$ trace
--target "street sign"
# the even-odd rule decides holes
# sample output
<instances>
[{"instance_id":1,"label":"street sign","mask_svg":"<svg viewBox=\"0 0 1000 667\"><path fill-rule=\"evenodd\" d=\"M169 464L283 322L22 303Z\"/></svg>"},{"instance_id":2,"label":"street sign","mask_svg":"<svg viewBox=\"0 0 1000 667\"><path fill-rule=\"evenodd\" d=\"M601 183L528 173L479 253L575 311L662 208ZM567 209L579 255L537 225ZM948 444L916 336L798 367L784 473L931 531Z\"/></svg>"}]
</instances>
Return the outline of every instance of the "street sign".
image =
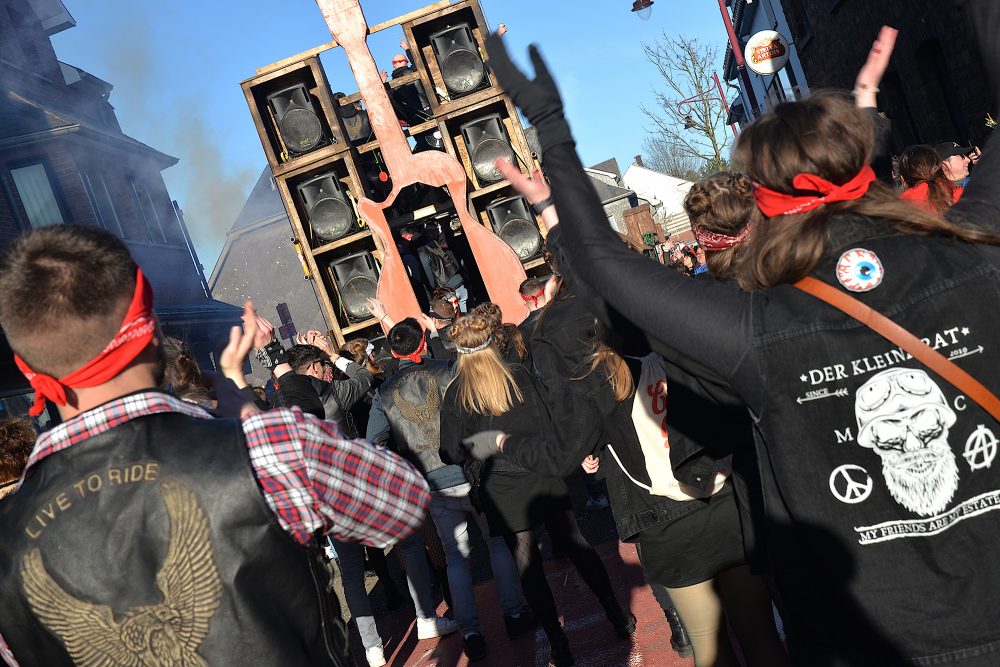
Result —
<instances>
[{"instance_id":1,"label":"street sign","mask_svg":"<svg viewBox=\"0 0 1000 667\"><path fill-rule=\"evenodd\" d=\"M761 75L770 75L775 73L787 64L789 53L788 41L779 33L773 30L766 30L755 33L749 40L745 48L745 60L750 69Z\"/></svg>"}]
</instances>

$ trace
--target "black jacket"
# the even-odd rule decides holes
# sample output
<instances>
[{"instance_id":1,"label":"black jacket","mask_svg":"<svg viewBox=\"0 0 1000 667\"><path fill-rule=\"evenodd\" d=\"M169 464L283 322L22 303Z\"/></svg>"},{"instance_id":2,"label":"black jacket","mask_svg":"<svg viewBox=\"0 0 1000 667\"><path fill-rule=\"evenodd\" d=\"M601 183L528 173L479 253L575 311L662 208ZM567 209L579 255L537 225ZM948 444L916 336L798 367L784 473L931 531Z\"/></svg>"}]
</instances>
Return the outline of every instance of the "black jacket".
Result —
<instances>
[{"instance_id":1,"label":"black jacket","mask_svg":"<svg viewBox=\"0 0 1000 667\"><path fill-rule=\"evenodd\" d=\"M788 284L753 294L710 280L690 280L626 249L612 232L571 143L549 144L544 160L559 210L568 251L589 269L580 278L648 336L655 349L694 374L707 366L752 410L767 514L768 540L775 576L789 613L783 620L794 660L811 665L901 664L907 660L976 667L995 664L1000 650L1000 597L1000 561L982 558L1000 539L1000 466L992 466L998 422L947 383L863 325ZM1000 308L1000 247L970 245L942 237L903 236L875 220L839 214L831 224L826 252L812 275L837 287L836 267L846 252L859 247L876 255L885 273L880 286L855 296L928 341L995 392L1000 391L1000 348L994 343L995 315ZM963 197L947 215L964 224L1000 230L1000 155L989 144ZM1000 18L1000 11L986 3L976 3Z\"/></svg>"},{"instance_id":2,"label":"black jacket","mask_svg":"<svg viewBox=\"0 0 1000 667\"><path fill-rule=\"evenodd\" d=\"M344 434L351 438L362 437L352 419L350 412L351 408L362 399L374 384L374 377L364 368L350 360L346 367L347 379L337 380L327 383L312 377L289 372L278 379L279 391L275 402L278 407L295 406L322 419L334 422Z\"/></svg>"}]
</instances>

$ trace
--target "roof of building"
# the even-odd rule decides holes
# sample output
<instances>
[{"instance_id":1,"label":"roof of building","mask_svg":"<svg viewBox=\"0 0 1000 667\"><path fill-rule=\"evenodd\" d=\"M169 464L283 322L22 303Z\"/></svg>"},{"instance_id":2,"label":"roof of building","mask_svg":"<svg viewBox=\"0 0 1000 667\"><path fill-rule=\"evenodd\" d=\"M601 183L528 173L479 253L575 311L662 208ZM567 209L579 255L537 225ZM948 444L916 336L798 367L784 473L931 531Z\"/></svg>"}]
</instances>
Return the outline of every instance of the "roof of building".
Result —
<instances>
[{"instance_id":1,"label":"roof of building","mask_svg":"<svg viewBox=\"0 0 1000 667\"><path fill-rule=\"evenodd\" d=\"M617 162L616 158L613 157L591 166L590 168L596 170L614 174L620 180L622 176L622 173Z\"/></svg>"},{"instance_id":2,"label":"roof of building","mask_svg":"<svg viewBox=\"0 0 1000 667\"><path fill-rule=\"evenodd\" d=\"M127 150L133 153L140 153L158 163L161 170L178 163L177 158L161 152L123 133L110 131L74 117L67 112L57 111L44 102L10 90L0 91L0 148L7 148L36 142L52 135L67 134L78 134L83 137L100 141L103 145Z\"/></svg>"},{"instance_id":3,"label":"roof of building","mask_svg":"<svg viewBox=\"0 0 1000 667\"><path fill-rule=\"evenodd\" d=\"M603 205L627 197L635 195L634 191L608 184L595 177L594 175L588 172L588 175Z\"/></svg>"},{"instance_id":4,"label":"roof of building","mask_svg":"<svg viewBox=\"0 0 1000 667\"><path fill-rule=\"evenodd\" d=\"M278 215L287 215L283 203L278 193L269 167L265 166L261 174L231 228L230 233L234 231L248 227Z\"/></svg>"}]
</instances>

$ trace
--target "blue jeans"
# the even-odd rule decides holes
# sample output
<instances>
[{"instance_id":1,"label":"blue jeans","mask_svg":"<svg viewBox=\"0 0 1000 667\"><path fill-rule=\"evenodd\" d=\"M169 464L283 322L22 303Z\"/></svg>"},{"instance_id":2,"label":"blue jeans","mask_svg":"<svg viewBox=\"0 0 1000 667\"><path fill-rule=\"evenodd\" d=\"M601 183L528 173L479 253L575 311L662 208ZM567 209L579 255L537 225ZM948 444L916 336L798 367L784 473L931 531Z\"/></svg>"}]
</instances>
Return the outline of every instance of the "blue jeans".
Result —
<instances>
[{"instance_id":1,"label":"blue jeans","mask_svg":"<svg viewBox=\"0 0 1000 667\"><path fill-rule=\"evenodd\" d=\"M511 553L501 537L490 538L484 517L474 510L468 497L469 484L463 485L433 492L429 508L429 512L435 523L444 548L447 565L447 572L456 621L465 635L482 632L476 607L470 563L469 519L478 524L488 546L499 601L504 615L518 615L523 606L518 572Z\"/></svg>"},{"instance_id":2,"label":"blue jeans","mask_svg":"<svg viewBox=\"0 0 1000 667\"><path fill-rule=\"evenodd\" d=\"M338 557L347 605L357 625L363 646L368 649L382 644L372 611L369 597L365 587L364 551L363 544L352 542L344 542L330 538ZM403 550L407 584L418 618L430 618L435 616L431 586L433 577L425 555L423 540L418 532L397 545Z\"/></svg>"}]
</instances>

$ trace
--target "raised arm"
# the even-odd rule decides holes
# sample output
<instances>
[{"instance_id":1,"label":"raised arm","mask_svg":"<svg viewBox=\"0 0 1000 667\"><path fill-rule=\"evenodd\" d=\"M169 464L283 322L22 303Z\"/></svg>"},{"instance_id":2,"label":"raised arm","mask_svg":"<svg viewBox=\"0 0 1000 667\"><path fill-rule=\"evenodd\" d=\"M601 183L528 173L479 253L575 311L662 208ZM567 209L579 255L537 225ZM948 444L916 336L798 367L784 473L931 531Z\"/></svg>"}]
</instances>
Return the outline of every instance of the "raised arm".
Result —
<instances>
[{"instance_id":1,"label":"raised arm","mask_svg":"<svg viewBox=\"0 0 1000 667\"><path fill-rule=\"evenodd\" d=\"M992 138L986 145L960 200L943 214L952 222L969 225L995 233L1000 233L1000 151ZM984 82L992 92L995 110L1000 102L1000 4L993 0L968 0L966 3L988 81Z\"/></svg>"},{"instance_id":2,"label":"raised arm","mask_svg":"<svg viewBox=\"0 0 1000 667\"><path fill-rule=\"evenodd\" d=\"M588 267L577 276L613 307L650 337L669 342L673 349L684 353L671 359L682 367L687 359L697 360L725 379L752 360L748 355L751 333L751 298L733 286L708 280L692 280L628 249L609 225L602 206L575 152L573 138L562 111L562 104L556 87L537 51L532 47L530 56L535 65L536 79L530 82L512 63L501 40L492 36L488 40L491 65L504 87L538 131L546 173L551 181L553 195L568 254L575 265Z\"/></svg>"}]
</instances>

